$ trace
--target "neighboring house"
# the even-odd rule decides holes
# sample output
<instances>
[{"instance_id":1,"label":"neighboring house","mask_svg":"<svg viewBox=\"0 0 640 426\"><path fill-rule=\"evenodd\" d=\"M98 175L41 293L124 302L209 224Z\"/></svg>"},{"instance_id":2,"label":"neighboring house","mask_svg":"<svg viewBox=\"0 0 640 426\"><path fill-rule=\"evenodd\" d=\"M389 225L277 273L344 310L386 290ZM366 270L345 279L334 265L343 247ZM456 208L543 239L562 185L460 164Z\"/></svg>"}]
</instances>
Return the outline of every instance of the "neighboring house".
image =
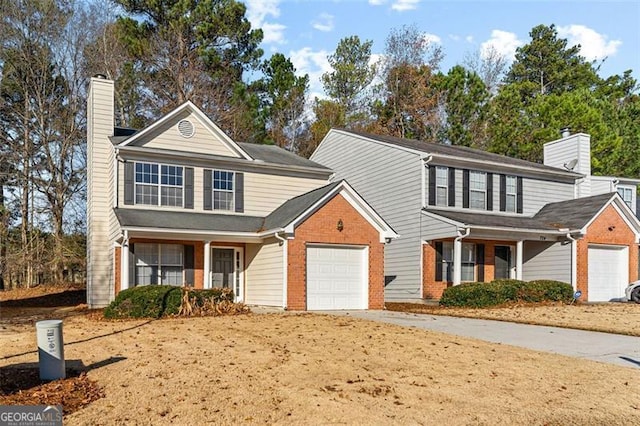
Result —
<instances>
[{"instance_id":1,"label":"neighboring house","mask_svg":"<svg viewBox=\"0 0 640 426\"><path fill-rule=\"evenodd\" d=\"M545 147L545 152L551 165L533 163L469 148L331 129L310 159L336 171L335 179L346 179L390 224L401 236L385 252L385 298L389 301L399 300L438 299L448 286L470 281L486 282L501 278L563 280L582 292L582 300L601 301L622 297L628 282L638 279L638 241L640 234L640 224L626 201L614 191L634 185L634 180L610 179L611 189L601 189L600 179L570 168L590 164L584 151L587 135L568 136ZM580 145L582 156L577 157L574 145Z\"/></svg>"},{"instance_id":2,"label":"neighboring house","mask_svg":"<svg viewBox=\"0 0 640 426\"><path fill-rule=\"evenodd\" d=\"M156 284L187 285L197 288L226 287L233 289L237 301L296 310L313 309L381 309L383 305L383 272L384 244L398 236L346 181L329 182L332 170L274 146L235 143L194 105L187 102L153 124L139 131L114 128L114 83L102 77L93 77L90 84L88 104L88 157L87 172L88 266L87 295L89 307L106 306L119 291L135 286Z\"/></svg>"}]
</instances>

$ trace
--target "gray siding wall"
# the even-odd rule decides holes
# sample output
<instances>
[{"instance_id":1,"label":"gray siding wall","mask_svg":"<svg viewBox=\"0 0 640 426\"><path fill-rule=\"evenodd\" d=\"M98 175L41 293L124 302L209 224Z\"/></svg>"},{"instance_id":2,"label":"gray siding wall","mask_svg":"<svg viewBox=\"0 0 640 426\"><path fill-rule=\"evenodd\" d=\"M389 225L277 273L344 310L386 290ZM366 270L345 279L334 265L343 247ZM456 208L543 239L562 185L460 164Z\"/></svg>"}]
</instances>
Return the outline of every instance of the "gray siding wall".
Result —
<instances>
[{"instance_id":1,"label":"gray siding wall","mask_svg":"<svg viewBox=\"0 0 640 426\"><path fill-rule=\"evenodd\" d=\"M117 227L115 216L112 209L114 201L113 187L114 179L113 167L114 155L113 147L108 137L113 134L114 119L113 82L92 77L89 91L87 125L87 296L89 307L105 307L113 298L114 273L113 258L114 248L113 229Z\"/></svg>"},{"instance_id":2,"label":"gray siding wall","mask_svg":"<svg viewBox=\"0 0 640 426\"><path fill-rule=\"evenodd\" d=\"M526 281L541 279L548 279L571 283L571 244L564 245L559 242L548 242L524 241L523 264L523 279Z\"/></svg>"},{"instance_id":3,"label":"gray siding wall","mask_svg":"<svg viewBox=\"0 0 640 426\"><path fill-rule=\"evenodd\" d=\"M388 278L385 293L385 300L421 299L421 271L420 212L422 205L422 162L418 155L395 148L364 140L358 137L331 131L312 156L312 160L331 168L336 172L335 179L346 179L356 190L394 229L401 236L385 247L385 274Z\"/></svg>"},{"instance_id":4,"label":"gray siding wall","mask_svg":"<svg viewBox=\"0 0 640 426\"><path fill-rule=\"evenodd\" d=\"M523 178L523 215L533 215L539 211L543 206L549 203L568 200L574 198L574 186L571 184L528 178ZM497 207L494 203L494 208L499 209L499 203Z\"/></svg>"},{"instance_id":5,"label":"gray siding wall","mask_svg":"<svg viewBox=\"0 0 640 426\"><path fill-rule=\"evenodd\" d=\"M427 241L436 240L446 238L457 237L457 226L436 219L423 214L421 221L421 239Z\"/></svg>"},{"instance_id":6,"label":"gray siding wall","mask_svg":"<svg viewBox=\"0 0 640 426\"><path fill-rule=\"evenodd\" d=\"M283 307L283 285L284 281L283 254L283 248L275 238L271 238L263 244L246 244L245 257L246 255L245 288L245 303L255 305L274 306Z\"/></svg>"}]
</instances>

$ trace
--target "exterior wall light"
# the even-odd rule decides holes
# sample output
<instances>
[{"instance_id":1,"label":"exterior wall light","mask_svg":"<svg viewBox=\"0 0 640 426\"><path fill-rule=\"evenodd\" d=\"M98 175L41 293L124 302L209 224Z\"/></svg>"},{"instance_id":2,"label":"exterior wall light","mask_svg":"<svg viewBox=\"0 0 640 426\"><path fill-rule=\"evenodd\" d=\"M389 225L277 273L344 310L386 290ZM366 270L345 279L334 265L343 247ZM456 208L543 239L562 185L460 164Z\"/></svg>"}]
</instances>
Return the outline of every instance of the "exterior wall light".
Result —
<instances>
[{"instance_id":1,"label":"exterior wall light","mask_svg":"<svg viewBox=\"0 0 640 426\"><path fill-rule=\"evenodd\" d=\"M342 219L339 219L337 223L337 227L336 227L339 232L342 232L344 228L344 225Z\"/></svg>"}]
</instances>

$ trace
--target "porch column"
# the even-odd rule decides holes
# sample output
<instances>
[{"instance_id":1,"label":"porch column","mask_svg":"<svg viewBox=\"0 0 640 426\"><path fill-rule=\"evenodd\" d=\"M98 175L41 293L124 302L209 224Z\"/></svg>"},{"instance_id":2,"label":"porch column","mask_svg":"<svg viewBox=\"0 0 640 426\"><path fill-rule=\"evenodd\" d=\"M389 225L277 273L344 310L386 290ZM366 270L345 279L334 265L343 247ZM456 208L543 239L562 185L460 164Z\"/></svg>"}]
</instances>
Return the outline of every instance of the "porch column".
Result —
<instances>
[{"instance_id":1,"label":"porch column","mask_svg":"<svg viewBox=\"0 0 640 426\"><path fill-rule=\"evenodd\" d=\"M462 261L461 263L462 242L460 238L455 238L453 246L454 250L453 251L453 285L459 285L461 282L461 267Z\"/></svg>"},{"instance_id":2,"label":"porch column","mask_svg":"<svg viewBox=\"0 0 640 426\"><path fill-rule=\"evenodd\" d=\"M120 291L125 290L129 288L129 244L128 240L124 240L122 244L120 254L121 252L121 257L120 261L121 267L121 272L120 276L121 280L120 285Z\"/></svg>"},{"instance_id":3,"label":"porch column","mask_svg":"<svg viewBox=\"0 0 640 426\"><path fill-rule=\"evenodd\" d=\"M203 278L204 280L203 284L203 288L208 289L211 287L210 278L210 252L211 254L210 245L210 241L205 241L204 248L204 257Z\"/></svg>"},{"instance_id":4,"label":"porch column","mask_svg":"<svg viewBox=\"0 0 640 426\"><path fill-rule=\"evenodd\" d=\"M518 242L517 240L516 253L516 279L518 280L522 280L523 278L523 240L519 240Z\"/></svg>"}]
</instances>

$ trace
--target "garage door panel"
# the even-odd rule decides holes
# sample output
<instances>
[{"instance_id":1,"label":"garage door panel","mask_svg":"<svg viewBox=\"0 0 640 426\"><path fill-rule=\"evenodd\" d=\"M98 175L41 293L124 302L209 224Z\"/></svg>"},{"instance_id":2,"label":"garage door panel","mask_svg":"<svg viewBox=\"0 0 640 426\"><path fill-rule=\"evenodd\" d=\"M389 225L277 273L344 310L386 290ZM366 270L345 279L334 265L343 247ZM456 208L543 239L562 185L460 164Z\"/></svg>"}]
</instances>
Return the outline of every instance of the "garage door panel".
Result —
<instances>
[{"instance_id":1,"label":"garage door panel","mask_svg":"<svg viewBox=\"0 0 640 426\"><path fill-rule=\"evenodd\" d=\"M307 247L307 310L357 309L365 309L368 305L368 296L365 263L369 261L366 256L366 250L362 248L342 247L335 246L315 247Z\"/></svg>"},{"instance_id":2,"label":"garage door panel","mask_svg":"<svg viewBox=\"0 0 640 426\"><path fill-rule=\"evenodd\" d=\"M610 301L623 297L625 288L628 283L628 248L625 246L598 246L594 245L588 247L588 301Z\"/></svg>"}]
</instances>

